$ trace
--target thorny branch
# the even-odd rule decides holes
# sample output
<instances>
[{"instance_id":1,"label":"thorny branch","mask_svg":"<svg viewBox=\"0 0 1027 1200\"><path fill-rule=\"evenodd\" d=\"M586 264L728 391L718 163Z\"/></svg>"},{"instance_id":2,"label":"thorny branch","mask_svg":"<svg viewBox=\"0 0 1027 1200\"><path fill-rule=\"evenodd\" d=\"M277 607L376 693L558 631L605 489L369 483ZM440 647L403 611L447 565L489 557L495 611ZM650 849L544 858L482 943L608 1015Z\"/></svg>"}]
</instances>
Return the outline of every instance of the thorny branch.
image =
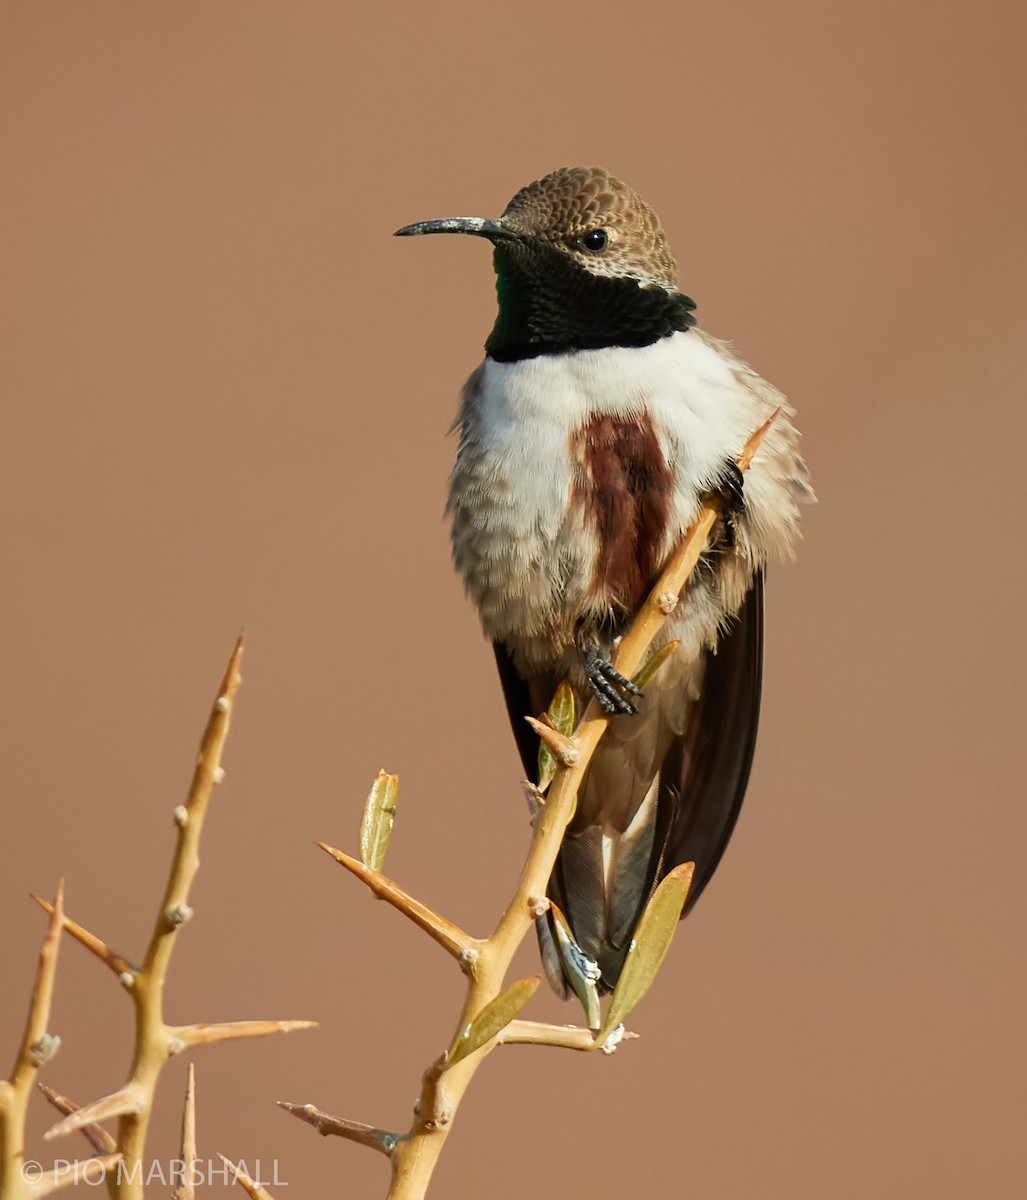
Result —
<instances>
[{"instance_id":1,"label":"thorny branch","mask_svg":"<svg viewBox=\"0 0 1027 1200\"><path fill-rule=\"evenodd\" d=\"M199 844L214 787L225 777L221 759L239 686L243 644L241 636L236 643L205 729L187 799L173 813L177 836L166 888L141 966L111 951L103 941L64 915L61 890L53 903L38 901L50 915L50 927L41 957L39 974L26 1038L11 1082L0 1085L0 1171L0 1193L5 1197L39 1196L71 1179L45 1177L30 1188L20 1177L24 1131L24 1109L34 1070L47 1057L48 1035L44 1034L52 993L57 940L62 928L116 974L136 1009L134 1048L128 1081L115 1092L82 1107L54 1094L49 1099L66 1115L45 1134L48 1139L82 1129L99 1146L109 1137L97 1124L118 1118L117 1153L106 1157L112 1163L122 1157L125 1169L105 1174L112 1200L142 1200L144 1171L140 1169L158 1078L168 1059L188 1048L233 1038L262 1036L314 1026L314 1021L250 1021L177 1026L166 1023L163 1015L165 982L178 936L193 914L188 902L192 885L199 868ZM89 1170L99 1179L101 1158L89 1160ZM187 1104L186 1123L192 1121Z\"/></svg>"}]
</instances>

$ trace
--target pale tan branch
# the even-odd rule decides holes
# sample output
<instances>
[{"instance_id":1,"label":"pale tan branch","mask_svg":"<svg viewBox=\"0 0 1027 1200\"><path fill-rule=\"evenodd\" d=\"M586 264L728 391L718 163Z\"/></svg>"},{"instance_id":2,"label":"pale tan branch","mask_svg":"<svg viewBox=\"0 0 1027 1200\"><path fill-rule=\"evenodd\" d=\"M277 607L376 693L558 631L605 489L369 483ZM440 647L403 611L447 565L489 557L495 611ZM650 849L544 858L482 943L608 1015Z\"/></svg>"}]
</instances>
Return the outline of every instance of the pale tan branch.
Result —
<instances>
[{"instance_id":1,"label":"pale tan branch","mask_svg":"<svg viewBox=\"0 0 1027 1200\"><path fill-rule=\"evenodd\" d=\"M278 1105L290 1114L311 1125L323 1136L335 1135L379 1151L387 1156L391 1155L399 1139L399 1135L393 1132L358 1122L334 1116L317 1108L311 1104L293 1104L288 1102L278 1101Z\"/></svg>"},{"instance_id":2,"label":"pale tan branch","mask_svg":"<svg viewBox=\"0 0 1027 1200\"><path fill-rule=\"evenodd\" d=\"M767 434L780 415L782 406L777 406L766 420L750 437L746 445L736 461L739 468L742 472L748 471Z\"/></svg>"},{"instance_id":3,"label":"pale tan branch","mask_svg":"<svg viewBox=\"0 0 1027 1200\"><path fill-rule=\"evenodd\" d=\"M548 749L557 763L567 766L574 765L579 756L579 750L574 739L563 734L553 726L543 713L541 720L527 715L525 719L529 725Z\"/></svg>"},{"instance_id":4,"label":"pale tan branch","mask_svg":"<svg viewBox=\"0 0 1027 1200\"><path fill-rule=\"evenodd\" d=\"M63 928L73 939L77 941L93 954L119 977L133 977L139 968L128 960L109 949L104 942L67 916L63 920ZM32 895L32 899L47 912L53 914L53 905L38 896Z\"/></svg>"},{"instance_id":5,"label":"pale tan branch","mask_svg":"<svg viewBox=\"0 0 1027 1200\"><path fill-rule=\"evenodd\" d=\"M115 1140L110 1133L99 1124L92 1123L83 1127L81 1131L99 1155L113 1154L117 1149ZM36 1085L49 1103L65 1116L78 1112L81 1106L39 1081Z\"/></svg>"},{"instance_id":6,"label":"pale tan branch","mask_svg":"<svg viewBox=\"0 0 1027 1200\"><path fill-rule=\"evenodd\" d=\"M223 778L221 758L227 736L236 695L241 682L240 670L243 652L243 638L240 634L230 659L201 741L201 747L183 812L176 817L178 835L166 889L158 918L144 960L142 972L162 986L178 931L191 912L188 902L191 887L199 868L199 842L213 789Z\"/></svg>"},{"instance_id":7,"label":"pale tan branch","mask_svg":"<svg viewBox=\"0 0 1027 1200\"><path fill-rule=\"evenodd\" d=\"M51 1011L61 930L63 921L63 903L64 885L62 880L58 886L54 901L50 908L50 918L38 958L36 976L25 1029L10 1079L11 1085L27 1094L32 1077L45 1060L47 1032Z\"/></svg>"},{"instance_id":8,"label":"pale tan branch","mask_svg":"<svg viewBox=\"0 0 1027 1200\"><path fill-rule=\"evenodd\" d=\"M412 896L386 876L367 867L358 860L320 841L318 846L366 884L375 895L391 904L427 933L453 956L462 961L466 961L468 952L477 950L480 942Z\"/></svg>"},{"instance_id":9,"label":"pale tan branch","mask_svg":"<svg viewBox=\"0 0 1027 1200\"><path fill-rule=\"evenodd\" d=\"M253 1179L237 1165L219 1153L218 1157L232 1173L234 1179L253 1200L274 1200L272 1194L262 1185Z\"/></svg>"},{"instance_id":10,"label":"pale tan branch","mask_svg":"<svg viewBox=\"0 0 1027 1200\"><path fill-rule=\"evenodd\" d=\"M61 1165L44 1174L31 1184L30 1193L33 1200L38 1200L64 1187L79 1183L95 1186L106 1177L107 1173L121 1161L121 1153L112 1153Z\"/></svg>"},{"instance_id":11,"label":"pale tan branch","mask_svg":"<svg viewBox=\"0 0 1027 1200\"><path fill-rule=\"evenodd\" d=\"M182 1170L172 1196L172 1200L195 1200L196 1191L194 1170L197 1159L195 1095L195 1076L194 1063L189 1063L186 1090L183 1108L180 1142L180 1159Z\"/></svg>"},{"instance_id":12,"label":"pale tan branch","mask_svg":"<svg viewBox=\"0 0 1027 1200\"><path fill-rule=\"evenodd\" d=\"M305 1020L252 1020L220 1023L198 1023L186 1026L168 1027L168 1053L177 1054L188 1048L236 1039L268 1036L316 1027L318 1022Z\"/></svg>"},{"instance_id":13,"label":"pale tan branch","mask_svg":"<svg viewBox=\"0 0 1027 1200\"><path fill-rule=\"evenodd\" d=\"M35 979L25 1028L9 1080L0 1080L0 1196L13 1198L28 1195L30 1188L22 1172L27 1108L37 1070L58 1050L60 1039L48 1032L62 925L64 884L62 880L58 886L37 962Z\"/></svg>"},{"instance_id":14,"label":"pale tan branch","mask_svg":"<svg viewBox=\"0 0 1027 1200\"><path fill-rule=\"evenodd\" d=\"M587 1028L575 1026L562 1026L517 1019L509 1024L499 1035L497 1040L499 1044L532 1044L553 1046L588 1052L603 1050L603 1045L596 1041L595 1033ZM636 1033L625 1032L620 1040L631 1040L638 1037Z\"/></svg>"},{"instance_id":15,"label":"pale tan branch","mask_svg":"<svg viewBox=\"0 0 1027 1200\"><path fill-rule=\"evenodd\" d=\"M145 1088L139 1084L129 1083L120 1089L76 1110L54 1125L44 1133L44 1139L50 1140L84 1128L88 1125L113 1118L129 1115L137 1116L147 1111L150 1101Z\"/></svg>"},{"instance_id":16,"label":"pale tan branch","mask_svg":"<svg viewBox=\"0 0 1027 1200\"><path fill-rule=\"evenodd\" d=\"M163 1017L164 989L170 961L179 933L192 915L188 895L199 868L199 843L213 790L223 777L221 759L241 678L243 639L240 634L230 658L202 736L200 750L185 803L175 810L176 841L163 898L143 962L133 976L123 976L135 1006L135 1045L129 1081L119 1094L124 1107L120 1110L118 1142L127 1166L113 1194L120 1200L143 1200L143 1173L138 1168L142 1160L154 1096L160 1073L170 1054L186 1046L179 1037L181 1031L165 1024ZM72 1116L46 1136L75 1127Z\"/></svg>"}]
</instances>

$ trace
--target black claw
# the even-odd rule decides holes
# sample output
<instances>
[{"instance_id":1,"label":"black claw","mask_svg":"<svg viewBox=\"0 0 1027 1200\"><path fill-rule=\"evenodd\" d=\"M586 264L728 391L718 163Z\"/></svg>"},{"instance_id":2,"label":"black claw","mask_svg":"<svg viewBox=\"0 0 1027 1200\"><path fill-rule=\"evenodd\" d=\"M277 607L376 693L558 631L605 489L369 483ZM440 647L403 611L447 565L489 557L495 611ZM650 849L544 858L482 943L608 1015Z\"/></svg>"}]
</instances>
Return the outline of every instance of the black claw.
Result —
<instances>
[{"instance_id":1,"label":"black claw","mask_svg":"<svg viewBox=\"0 0 1027 1200\"><path fill-rule=\"evenodd\" d=\"M643 692L635 683L618 672L611 664L607 663L605 674L607 678L622 688L637 696L641 696Z\"/></svg>"},{"instance_id":2,"label":"black claw","mask_svg":"<svg viewBox=\"0 0 1027 1200\"><path fill-rule=\"evenodd\" d=\"M643 695L641 689L615 669L612 663L595 650L586 652L584 660L584 668L587 681L595 697L604 711L611 714L631 715L638 714L637 706L622 693L626 692L639 696Z\"/></svg>"}]
</instances>

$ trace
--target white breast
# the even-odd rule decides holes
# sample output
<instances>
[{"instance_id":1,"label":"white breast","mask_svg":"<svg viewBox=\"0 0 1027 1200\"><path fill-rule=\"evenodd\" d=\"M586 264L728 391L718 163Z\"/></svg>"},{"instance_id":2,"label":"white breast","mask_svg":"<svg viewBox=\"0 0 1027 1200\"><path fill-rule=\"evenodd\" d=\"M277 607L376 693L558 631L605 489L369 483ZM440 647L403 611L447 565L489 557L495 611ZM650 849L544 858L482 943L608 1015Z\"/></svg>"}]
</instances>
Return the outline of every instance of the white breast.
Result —
<instances>
[{"instance_id":1,"label":"white breast","mask_svg":"<svg viewBox=\"0 0 1027 1200\"><path fill-rule=\"evenodd\" d=\"M489 636L517 644L538 666L552 665L569 642L575 619L581 614L600 549L580 507L570 503L575 467L571 450L572 436L593 416L649 417L674 480L666 553L695 516L698 499L783 398L712 339L692 329L643 348L604 348L502 363L487 359L469 381L462 400L460 448L450 487L454 556ZM786 551L794 536L796 495L805 487L805 470L795 450L796 434L782 414L746 480L748 539L743 547L747 576L771 552Z\"/></svg>"}]
</instances>

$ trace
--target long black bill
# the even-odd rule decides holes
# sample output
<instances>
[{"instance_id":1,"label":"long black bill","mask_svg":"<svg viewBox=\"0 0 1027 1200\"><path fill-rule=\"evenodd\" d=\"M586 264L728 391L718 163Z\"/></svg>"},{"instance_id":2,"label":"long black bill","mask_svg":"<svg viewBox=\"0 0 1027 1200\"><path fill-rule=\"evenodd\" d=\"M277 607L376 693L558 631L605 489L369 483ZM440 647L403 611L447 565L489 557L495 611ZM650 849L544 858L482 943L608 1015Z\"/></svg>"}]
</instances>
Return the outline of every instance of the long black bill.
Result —
<instances>
[{"instance_id":1,"label":"long black bill","mask_svg":"<svg viewBox=\"0 0 1027 1200\"><path fill-rule=\"evenodd\" d=\"M517 235L502 225L501 221L475 217L457 217L418 222L404 227L396 231L395 236L409 236L440 233L459 234L467 234L484 237L494 241L515 238Z\"/></svg>"}]
</instances>

